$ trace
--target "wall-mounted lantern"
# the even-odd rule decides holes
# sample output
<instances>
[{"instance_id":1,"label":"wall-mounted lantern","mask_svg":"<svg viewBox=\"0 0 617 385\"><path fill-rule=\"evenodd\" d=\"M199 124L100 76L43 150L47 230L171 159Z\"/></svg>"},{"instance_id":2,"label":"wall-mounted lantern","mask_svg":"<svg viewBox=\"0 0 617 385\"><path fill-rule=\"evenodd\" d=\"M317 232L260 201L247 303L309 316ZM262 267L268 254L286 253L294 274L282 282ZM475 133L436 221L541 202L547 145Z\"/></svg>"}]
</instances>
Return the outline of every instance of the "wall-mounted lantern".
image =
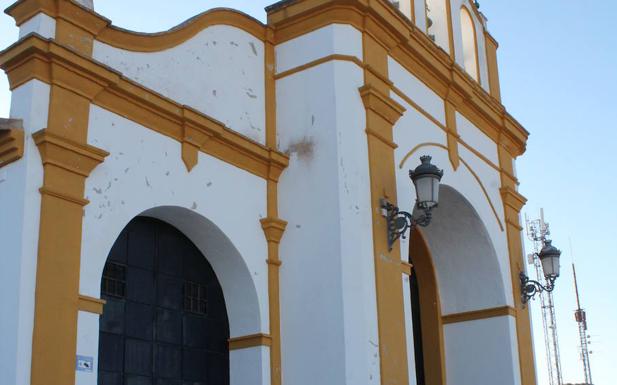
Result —
<instances>
[{"instance_id":1,"label":"wall-mounted lantern","mask_svg":"<svg viewBox=\"0 0 617 385\"><path fill-rule=\"evenodd\" d=\"M541 262L546 282L546 286L534 280L530 280L524 272L520 272L521 292L522 302L526 303L538 293L545 291L548 292L552 292L555 286L555 281L560 273L560 259L561 251L552 245L550 240L545 240L543 247L537 255Z\"/></svg>"},{"instance_id":2,"label":"wall-mounted lantern","mask_svg":"<svg viewBox=\"0 0 617 385\"><path fill-rule=\"evenodd\" d=\"M381 199L382 216L386 217L387 223L388 249L392 250L393 244L402 236L404 239L407 229L413 229L417 225L425 227L430 224L432 215L430 211L438 205L439 192L440 182L444 172L431 163L431 156L421 156L421 163L414 171L410 170L409 175L415 187L416 193L416 200L415 207L421 211L421 215L415 219L410 212L400 211L398 207L389 202L384 198Z\"/></svg>"}]
</instances>

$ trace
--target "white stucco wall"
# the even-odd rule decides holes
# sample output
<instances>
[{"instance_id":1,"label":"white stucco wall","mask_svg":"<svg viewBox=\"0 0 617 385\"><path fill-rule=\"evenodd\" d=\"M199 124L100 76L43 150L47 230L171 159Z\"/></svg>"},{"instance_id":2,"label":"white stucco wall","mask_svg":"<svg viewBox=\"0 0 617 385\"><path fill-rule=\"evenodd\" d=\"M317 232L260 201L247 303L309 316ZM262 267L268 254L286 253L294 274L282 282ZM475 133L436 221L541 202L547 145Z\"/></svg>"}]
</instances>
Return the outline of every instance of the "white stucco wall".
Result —
<instances>
[{"instance_id":1,"label":"white stucco wall","mask_svg":"<svg viewBox=\"0 0 617 385\"><path fill-rule=\"evenodd\" d=\"M163 51L147 53L133 52L116 48L98 41L94 42L93 58L119 71L128 78L182 104L187 105L222 122L228 127L262 144L265 142L265 88L264 49L263 42L246 32L234 27L223 25L215 25L207 28L180 45Z\"/></svg>"},{"instance_id":2,"label":"white stucco wall","mask_svg":"<svg viewBox=\"0 0 617 385\"><path fill-rule=\"evenodd\" d=\"M0 242L2 246L2 254L0 258L0 303L2 307L0 314L0 378L1 384L30 384L30 365L32 353L32 334L34 323L34 307L41 195L38 190L42 185L43 177L43 169L39 152L30 134L46 127L47 123L50 87L37 80L31 80L12 91L10 117L16 119L22 119L25 136L24 158L0 169Z\"/></svg>"},{"instance_id":3,"label":"white stucco wall","mask_svg":"<svg viewBox=\"0 0 617 385\"><path fill-rule=\"evenodd\" d=\"M279 215L290 223L280 245L281 265L281 326L283 362L283 382L297 384L380 384L379 353L375 293L368 158L364 108L358 90L363 83L363 70L353 63L342 61L331 61L278 80L277 94L278 139L281 150L290 152L290 164L279 182ZM361 47L361 41L349 41L346 48L334 43L342 37L360 39L360 35L349 28L334 27L315 31L314 35L288 42L284 48L286 58L300 56L310 61L336 53L350 54L350 47ZM332 49L305 53L307 40ZM304 64L299 60L286 67Z\"/></svg>"},{"instance_id":4,"label":"white stucco wall","mask_svg":"<svg viewBox=\"0 0 617 385\"><path fill-rule=\"evenodd\" d=\"M276 46L276 72L281 73L311 62L328 56L334 54L354 56L361 60L363 57L362 36L360 31L349 25L333 24L318 29L312 32L283 43Z\"/></svg>"},{"instance_id":5,"label":"white stucco wall","mask_svg":"<svg viewBox=\"0 0 617 385\"><path fill-rule=\"evenodd\" d=\"M434 118L445 126L445 108L444 101L432 90L428 87L420 80L408 71L399 63L391 57L388 57L389 78L395 85L399 89L408 97ZM398 96L392 95L398 102ZM401 103L407 104L405 101ZM415 108L411 108L416 112Z\"/></svg>"},{"instance_id":6,"label":"white stucco wall","mask_svg":"<svg viewBox=\"0 0 617 385\"><path fill-rule=\"evenodd\" d=\"M45 38L54 38L55 36L56 23L55 19L43 13L39 13L20 25L19 30L19 37L20 39L27 35L31 33L36 33L40 35Z\"/></svg>"},{"instance_id":7,"label":"white stucco wall","mask_svg":"<svg viewBox=\"0 0 617 385\"><path fill-rule=\"evenodd\" d=\"M503 385L517 385L521 384L516 341L515 318L508 316L449 324L444 326L445 351L446 355L446 378L451 379L456 379L456 385L498 384Z\"/></svg>"},{"instance_id":8,"label":"white stucco wall","mask_svg":"<svg viewBox=\"0 0 617 385\"><path fill-rule=\"evenodd\" d=\"M96 168L86 182L86 197L91 202L86 207L83 221L82 254L80 281L80 294L99 298L102 270L108 254L117 237L128 222L136 216L142 214L155 217L168 222L184 233L202 252L214 270L223 289L230 323L230 334L232 338L258 333L269 333L268 310L267 245L259 220L266 216L266 180L203 153L199 153L199 162L189 174L182 160L180 143L96 106L91 106L88 142L111 153L105 162ZM98 358L98 317L80 316L79 327L78 354ZM254 349L249 352L231 353L231 365L248 365L247 368L266 368L264 349ZM96 374L78 376L79 385L95 384ZM246 383L242 373L234 374L234 385ZM258 373L260 378L269 375L269 368L267 373ZM241 360L252 355L248 363Z\"/></svg>"}]
</instances>

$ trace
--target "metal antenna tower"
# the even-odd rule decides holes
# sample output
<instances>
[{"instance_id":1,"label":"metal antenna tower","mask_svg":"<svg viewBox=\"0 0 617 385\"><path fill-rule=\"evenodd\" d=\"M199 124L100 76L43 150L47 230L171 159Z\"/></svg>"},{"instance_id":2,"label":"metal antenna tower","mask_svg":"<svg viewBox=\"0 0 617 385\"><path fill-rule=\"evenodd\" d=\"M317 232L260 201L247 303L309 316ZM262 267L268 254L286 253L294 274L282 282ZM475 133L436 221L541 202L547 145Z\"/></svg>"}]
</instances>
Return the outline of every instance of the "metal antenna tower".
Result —
<instances>
[{"instance_id":1,"label":"metal antenna tower","mask_svg":"<svg viewBox=\"0 0 617 385\"><path fill-rule=\"evenodd\" d=\"M591 371L590 366L590 353L588 349L589 340L589 336L587 333L587 322L585 310L581 308L576 273L574 264L572 264L576 296L577 304L577 309L575 312L575 318L578 325L580 342L581 356L583 363L585 379L585 384L592 385Z\"/></svg>"},{"instance_id":2,"label":"metal antenna tower","mask_svg":"<svg viewBox=\"0 0 617 385\"><path fill-rule=\"evenodd\" d=\"M563 385L561 368L561 364L557 331L555 308L554 304L553 293L544 291L539 294L541 308L547 366L549 377L549 385ZM534 265L536 273L537 279L541 283L544 279L543 270L538 255L549 235L550 235L549 224L544 221L544 214L543 209L540 209L540 219L529 220L525 214L527 236L533 243L535 253L528 254L528 264Z\"/></svg>"}]
</instances>

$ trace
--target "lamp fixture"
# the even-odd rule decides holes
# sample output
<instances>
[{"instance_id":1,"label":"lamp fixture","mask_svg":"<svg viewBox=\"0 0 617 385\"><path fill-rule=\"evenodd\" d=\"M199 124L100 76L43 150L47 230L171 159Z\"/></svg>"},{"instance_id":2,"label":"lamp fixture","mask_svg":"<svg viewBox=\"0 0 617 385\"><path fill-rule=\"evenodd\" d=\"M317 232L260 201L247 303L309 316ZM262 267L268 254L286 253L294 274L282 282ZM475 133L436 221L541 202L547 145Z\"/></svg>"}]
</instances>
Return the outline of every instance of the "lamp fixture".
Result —
<instances>
[{"instance_id":1,"label":"lamp fixture","mask_svg":"<svg viewBox=\"0 0 617 385\"><path fill-rule=\"evenodd\" d=\"M421 164L414 170L409 170L409 175L415 187L416 193L416 200L415 207L423 213L420 216L415 218L411 213L399 210L399 208L384 198L380 199L382 214L386 219L387 223L388 249L391 251L395 242L402 236L403 240L408 229L412 230L417 225L425 227L430 224L432 217L432 209L437 207L439 194L440 181L443 175L443 171L431 163L431 157L425 155L420 158Z\"/></svg>"},{"instance_id":2,"label":"lamp fixture","mask_svg":"<svg viewBox=\"0 0 617 385\"><path fill-rule=\"evenodd\" d=\"M530 279L524 272L520 272L519 276L520 278L522 302L526 303L538 293L545 291L548 292L552 292L555 287L555 282L560 273L560 259L561 251L552 245L552 240L545 240L543 247L537 255L541 262L546 282L546 285L542 285L540 282Z\"/></svg>"}]
</instances>

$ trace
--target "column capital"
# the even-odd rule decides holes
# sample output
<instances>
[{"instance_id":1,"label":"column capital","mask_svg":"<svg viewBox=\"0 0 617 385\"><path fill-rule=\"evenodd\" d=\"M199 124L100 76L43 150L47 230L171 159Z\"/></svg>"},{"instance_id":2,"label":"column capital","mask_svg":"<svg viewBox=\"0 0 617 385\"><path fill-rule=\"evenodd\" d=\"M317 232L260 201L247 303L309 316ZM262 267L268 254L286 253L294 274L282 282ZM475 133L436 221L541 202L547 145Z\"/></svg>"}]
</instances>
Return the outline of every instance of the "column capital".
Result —
<instances>
[{"instance_id":1,"label":"column capital","mask_svg":"<svg viewBox=\"0 0 617 385\"><path fill-rule=\"evenodd\" d=\"M268 217L260 220L260 221L268 242L279 243L283 235L287 225L287 222L278 218Z\"/></svg>"}]
</instances>

